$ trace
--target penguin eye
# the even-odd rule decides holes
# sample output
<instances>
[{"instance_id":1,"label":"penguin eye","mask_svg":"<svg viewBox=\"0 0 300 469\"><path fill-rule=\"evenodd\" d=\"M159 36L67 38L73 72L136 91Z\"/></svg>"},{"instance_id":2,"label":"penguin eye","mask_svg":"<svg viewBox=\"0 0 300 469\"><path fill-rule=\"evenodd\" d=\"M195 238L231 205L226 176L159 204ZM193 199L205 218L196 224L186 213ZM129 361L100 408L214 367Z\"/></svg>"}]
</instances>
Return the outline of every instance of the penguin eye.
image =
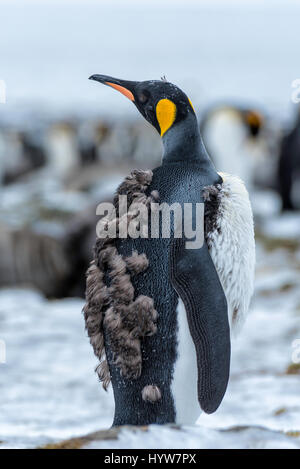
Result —
<instances>
[{"instance_id":1,"label":"penguin eye","mask_svg":"<svg viewBox=\"0 0 300 469\"><path fill-rule=\"evenodd\" d=\"M145 104L149 99L149 95L144 92L141 92L138 96L139 101L143 104Z\"/></svg>"}]
</instances>

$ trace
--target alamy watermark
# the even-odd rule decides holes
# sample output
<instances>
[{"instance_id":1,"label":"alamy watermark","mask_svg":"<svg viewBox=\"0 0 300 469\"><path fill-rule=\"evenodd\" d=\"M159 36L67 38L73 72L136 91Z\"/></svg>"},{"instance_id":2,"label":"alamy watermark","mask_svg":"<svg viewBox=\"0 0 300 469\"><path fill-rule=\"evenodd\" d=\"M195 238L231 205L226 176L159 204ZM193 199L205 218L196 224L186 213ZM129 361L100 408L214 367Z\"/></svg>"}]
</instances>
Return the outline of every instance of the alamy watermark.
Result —
<instances>
[{"instance_id":1,"label":"alamy watermark","mask_svg":"<svg viewBox=\"0 0 300 469\"><path fill-rule=\"evenodd\" d=\"M293 80L291 84L291 87L294 88L291 95L291 101L296 104L299 104L300 102L300 78Z\"/></svg>"},{"instance_id":2,"label":"alamy watermark","mask_svg":"<svg viewBox=\"0 0 300 469\"><path fill-rule=\"evenodd\" d=\"M5 364L6 362L6 345L5 341L0 339L0 364Z\"/></svg>"},{"instance_id":3,"label":"alamy watermark","mask_svg":"<svg viewBox=\"0 0 300 469\"><path fill-rule=\"evenodd\" d=\"M6 102L6 84L4 80L0 80L0 104L5 104Z\"/></svg>"},{"instance_id":4,"label":"alamy watermark","mask_svg":"<svg viewBox=\"0 0 300 469\"><path fill-rule=\"evenodd\" d=\"M186 249L198 249L202 247L204 242L204 203L185 203L182 205L178 203L169 204L152 202L147 205L143 203L134 202L128 207L127 195L120 195L118 201L118 211L113 203L102 203L97 206L96 214L103 217L97 224L96 231L98 238L141 238L148 238L152 239L163 238L184 238Z\"/></svg>"},{"instance_id":5,"label":"alamy watermark","mask_svg":"<svg viewBox=\"0 0 300 469\"><path fill-rule=\"evenodd\" d=\"M295 364L300 364L300 339L295 339L292 343L293 352L292 353L292 362Z\"/></svg>"}]
</instances>

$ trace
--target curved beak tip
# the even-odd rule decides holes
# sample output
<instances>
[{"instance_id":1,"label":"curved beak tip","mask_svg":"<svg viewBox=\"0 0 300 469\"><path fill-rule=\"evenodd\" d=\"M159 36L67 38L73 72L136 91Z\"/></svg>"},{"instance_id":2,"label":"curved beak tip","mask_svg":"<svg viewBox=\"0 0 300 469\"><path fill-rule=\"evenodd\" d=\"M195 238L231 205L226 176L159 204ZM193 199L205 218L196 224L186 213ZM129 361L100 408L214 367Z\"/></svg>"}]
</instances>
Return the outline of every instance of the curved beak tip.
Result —
<instances>
[{"instance_id":1,"label":"curved beak tip","mask_svg":"<svg viewBox=\"0 0 300 469\"><path fill-rule=\"evenodd\" d=\"M108 77L105 75L94 74L89 77L89 80L97 81L103 84L105 84Z\"/></svg>"}]
</instances>

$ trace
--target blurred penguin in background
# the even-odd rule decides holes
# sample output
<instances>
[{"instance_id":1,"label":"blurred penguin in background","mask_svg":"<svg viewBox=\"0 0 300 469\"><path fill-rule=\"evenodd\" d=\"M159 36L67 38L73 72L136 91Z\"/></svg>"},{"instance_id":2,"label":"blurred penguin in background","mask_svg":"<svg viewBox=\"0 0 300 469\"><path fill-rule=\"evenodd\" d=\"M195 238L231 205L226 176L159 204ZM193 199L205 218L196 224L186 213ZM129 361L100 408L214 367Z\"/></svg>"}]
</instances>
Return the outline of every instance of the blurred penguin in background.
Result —
<instances>
[{"instance_id":1,"label":"blurred penguin in background","mask_svg":"<svg viewBox=\"0 0 300 469\"><path fill-rule=\"evenodd\" d=\"M46 164L46 155L44 150L43 135L43 128L33 129L22 129L11 126L3 126L0 130L0 183L4 184L8 184L16 182L25 175L29 174L33 171L40 168Z\"/></svg>"},{"instance_id":2,"label":"blurred penguin in background","mask_svg":"<svg viewBox=\"0 0 300 469\"><path fill-rule=\"evenodd\" d=\"M26 165L23 156L23 152L21 134L15 129L4 126L0 130L0 186L6 183L8 178L10 178L12 174L20 173Z\"/></svg>"},{"instance_id":3,"label":"blurred penguin in background","mask_svg":"<svg viewBox=\"0 0 300 469\"><path fill-rule=\"evenodd\" d=\"M215 166L222 171L237 175L243 179L247 187L251 189L255 183L264 186L272 186L275 179L275 172L270 167L270 149L269 134L265 117L257 110L240 106L228 105L218 105L210 108L203 114L200 125L200 130L203 137L204 143L208 151L212 156Z\"/></svg>"},{"instance_id":4,"label":"blurred penguin in background","mask_svg":"<svg viewBox=\"0 0 300 469\"><path fill-rule=\"evenodd\" d=\"M300 207L300 108L298 108L297 114L292 129L287 132L282 139L280 147L280 152L278 166L278 181L279 191L282 201L282 210L294 210Z\"/></svg>"},{"instance_id":5,"label":"blurred penguin in background","mask_svg":"<svg viewBox=\"0 0 300 469\"><path fill-rule=\"evenodd\" d=\"M63 180L69 176L72 172L80 167L81 163L76 126L70 122L60 122L52 125L48 130L45 141L45 149L47 157L47 163L50 171L58 177Z\"/></svg>"}]
</instances>

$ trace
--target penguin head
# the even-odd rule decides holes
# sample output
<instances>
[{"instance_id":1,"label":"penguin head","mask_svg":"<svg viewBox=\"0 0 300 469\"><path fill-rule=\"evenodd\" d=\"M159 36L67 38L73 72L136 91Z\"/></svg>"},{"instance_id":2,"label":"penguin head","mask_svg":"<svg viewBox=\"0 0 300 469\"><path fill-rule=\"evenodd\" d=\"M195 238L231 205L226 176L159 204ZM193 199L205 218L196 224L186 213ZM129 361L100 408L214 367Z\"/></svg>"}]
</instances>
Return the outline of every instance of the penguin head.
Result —
<instances>
[{"instance_id":1,"label":"penguin head","mask_svg":"<svg viewBox=\"0 0 300 469\"><path fill-rule=\"evenodd\" d=\"M252 109L248 109L246 110L242 110L241 112L242 120L243 120L247 130L248 130L248 134L250 138L255 138L259 136L261 132L264 123L263 122L263 118L261 114L257 111Z\"/></svg>"},{"instance_id":2,"label":"penguin head","mask_svg":"<svg viewBox=\"0 0 300 469\"><path fill-rule=\"evenodd\" d=\"M127 97L136 106L139 111L148 122L153 125L162 137L166 134L168 130L172 128L188 117L192 117L196 120L195 112L191 102L184 92L178 87L164 79L160 80L152 80L139 82L123 80L104 75L96 75L91 75L90 79L112 87Z\"/></svg>"}]
</instances>

